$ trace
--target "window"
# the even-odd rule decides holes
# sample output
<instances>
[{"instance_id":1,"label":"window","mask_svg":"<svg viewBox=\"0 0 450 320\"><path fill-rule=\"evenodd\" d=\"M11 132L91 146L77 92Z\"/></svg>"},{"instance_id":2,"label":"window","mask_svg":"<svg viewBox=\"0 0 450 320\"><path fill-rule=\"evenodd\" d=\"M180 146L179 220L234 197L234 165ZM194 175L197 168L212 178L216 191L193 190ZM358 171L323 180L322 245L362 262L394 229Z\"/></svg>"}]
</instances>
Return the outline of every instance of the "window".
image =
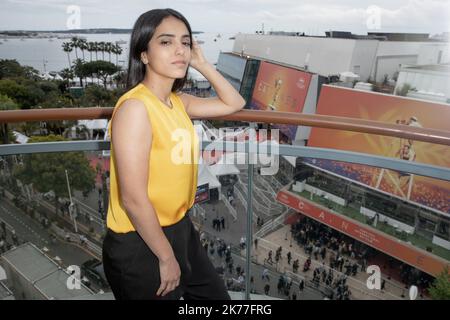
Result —
<instances>
[{"instance_id":1,"label":"window","mask_svg":"<svg viewBox=\"0 0 450 320\"><path fill-rule=\"evenodd\" d=\"M450 223L446 221L441 221L443 220L439 221L439 222L437 230L436 235L446 240L450 240Z\"/></svg>"},{"instance_id":2,"label":"window","mask_svg":"<svg viewBox=\"0 0 450 320\"><path fill-rule=\"evenodd\" d=\"M425 218L423 216L419 216L419 223L418 228L422 231L424 231L434 233L436 224L435 222Z\"/></svg>"}]
</instances>

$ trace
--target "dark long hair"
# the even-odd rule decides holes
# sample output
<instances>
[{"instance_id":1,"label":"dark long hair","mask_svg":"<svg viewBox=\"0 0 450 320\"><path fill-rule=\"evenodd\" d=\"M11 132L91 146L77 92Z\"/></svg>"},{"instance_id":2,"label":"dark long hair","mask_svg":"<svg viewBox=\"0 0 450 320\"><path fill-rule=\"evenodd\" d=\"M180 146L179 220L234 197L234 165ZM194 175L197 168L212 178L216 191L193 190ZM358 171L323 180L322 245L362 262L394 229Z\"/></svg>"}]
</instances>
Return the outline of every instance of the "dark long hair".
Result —
<instances>
[{"instance_id":1,"label":"dark long hair","mask_svg":"<svg viewBox=\"0 0 450 320\"><path fill-rule=\"evenodd\" d=\"M166 8L168 9L156 9L143 13L137 20L134 25L131 36L127 80L127 90L128 90L134 87L144 80L146 68L141 59L141 53L147 51L149 42L152 38L156 29L166 17L172 16L182 21L186 26L189 32L191 47L192 50L192 33L191 28L186 18L180 13L172 9ZM183 78L175 79L171 92L176 92L184 87L187 77L187 71L186 74Z\"/></svg>"}]
</instances>

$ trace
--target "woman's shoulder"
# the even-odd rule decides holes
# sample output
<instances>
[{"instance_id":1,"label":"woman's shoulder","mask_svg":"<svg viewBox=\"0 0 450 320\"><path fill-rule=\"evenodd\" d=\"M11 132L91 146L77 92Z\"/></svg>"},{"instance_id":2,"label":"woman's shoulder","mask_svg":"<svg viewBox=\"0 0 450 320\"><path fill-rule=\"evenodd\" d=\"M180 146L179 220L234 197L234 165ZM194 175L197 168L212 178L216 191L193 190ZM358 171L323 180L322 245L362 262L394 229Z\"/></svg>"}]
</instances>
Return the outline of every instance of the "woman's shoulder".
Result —
<instances>
[{"instance_id":1,"label":"woman's shoulder","mask_svg":"<svg viewBox=\"0 0 450 320\"><path fill-rule=\"evenodd\" d=\"M146 105L146 101L145 97L138 86L132 88L123 94L118 100L114 108L110 123L111 123L113 119L117 117L117 113L122 115L127 114L127 117L132 115L141 113L143 110L147 110Z\"/></svg>"},{"instance_id":2,"label":"woman's shoulder","mask_svg":"<svg viewBox=\"0 0 450 320\"><path fill-rule=\"evenodd\" d=\"M121 104L127 100L132 99L139 100L143 102L145 105L146 96L144 91L142 90L141 85L138 84L138 85L130 89L123 94L121 95L116 104L116 107L120 106Z\"/></svg>"}]
</instances>

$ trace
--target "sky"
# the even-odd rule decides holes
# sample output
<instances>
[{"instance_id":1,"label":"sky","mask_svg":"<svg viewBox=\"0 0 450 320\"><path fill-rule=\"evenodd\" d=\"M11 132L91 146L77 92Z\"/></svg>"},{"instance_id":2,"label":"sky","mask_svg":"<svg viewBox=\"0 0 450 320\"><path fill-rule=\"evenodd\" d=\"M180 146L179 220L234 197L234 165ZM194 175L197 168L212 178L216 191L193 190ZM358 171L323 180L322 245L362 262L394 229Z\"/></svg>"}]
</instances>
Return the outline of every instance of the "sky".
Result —
<instances>
[{"instance_id":1,"label":"sky","mask_svg":"<svg viewBox=\"0 0 450 320\"><path fill-rule=\"evenodd\" d=\"M322 35L328 30L350 31L357 34L365 34L369 32L412 32L436 34L450 31L450 0L383 0L377 1L355 0L203 0L98 0L0 0L0 30L65 30L73 28L131 28L139 15L154 8L172 8L182 13L188 19L194 31L233 33L253 33L257 30L261 30L263 25L265 31L277 30L303 32L309 35Z\"/></svg>"}]
</instances>

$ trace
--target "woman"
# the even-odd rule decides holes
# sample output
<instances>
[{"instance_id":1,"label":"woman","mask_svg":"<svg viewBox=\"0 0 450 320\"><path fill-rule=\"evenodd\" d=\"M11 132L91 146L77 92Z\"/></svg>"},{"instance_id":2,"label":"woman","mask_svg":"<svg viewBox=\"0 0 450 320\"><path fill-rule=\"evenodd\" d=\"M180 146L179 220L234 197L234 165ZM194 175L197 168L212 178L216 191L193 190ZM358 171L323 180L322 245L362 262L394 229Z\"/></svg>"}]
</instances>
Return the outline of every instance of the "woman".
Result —
<instances>
[{"instance_id":1,"label":"woman","mask_svg":"<svg viewBox=\"0 0 450 320\"><path fill-rule=\"evenodd\" d=\"M197 182L198 139L189 117L210 117L227 115L241 110L246 102L235 90L205 59L199 46L193 41L191 29L186 19L179 12L169 9L156 9L142 14L135 23L131 37L128 76L129 91L120 98L115 107L110 124L111 145L110 198L107 216L108 231L103 244L103 257L105 272L116 299L226 299L230 299L222 280L217 274L200 242L198 233L194 228L188 214L194 202ZM218 97L205 99L178 92L184 85L189 65L203 74L216 90Z\"/></svg>"}]
</instances>

